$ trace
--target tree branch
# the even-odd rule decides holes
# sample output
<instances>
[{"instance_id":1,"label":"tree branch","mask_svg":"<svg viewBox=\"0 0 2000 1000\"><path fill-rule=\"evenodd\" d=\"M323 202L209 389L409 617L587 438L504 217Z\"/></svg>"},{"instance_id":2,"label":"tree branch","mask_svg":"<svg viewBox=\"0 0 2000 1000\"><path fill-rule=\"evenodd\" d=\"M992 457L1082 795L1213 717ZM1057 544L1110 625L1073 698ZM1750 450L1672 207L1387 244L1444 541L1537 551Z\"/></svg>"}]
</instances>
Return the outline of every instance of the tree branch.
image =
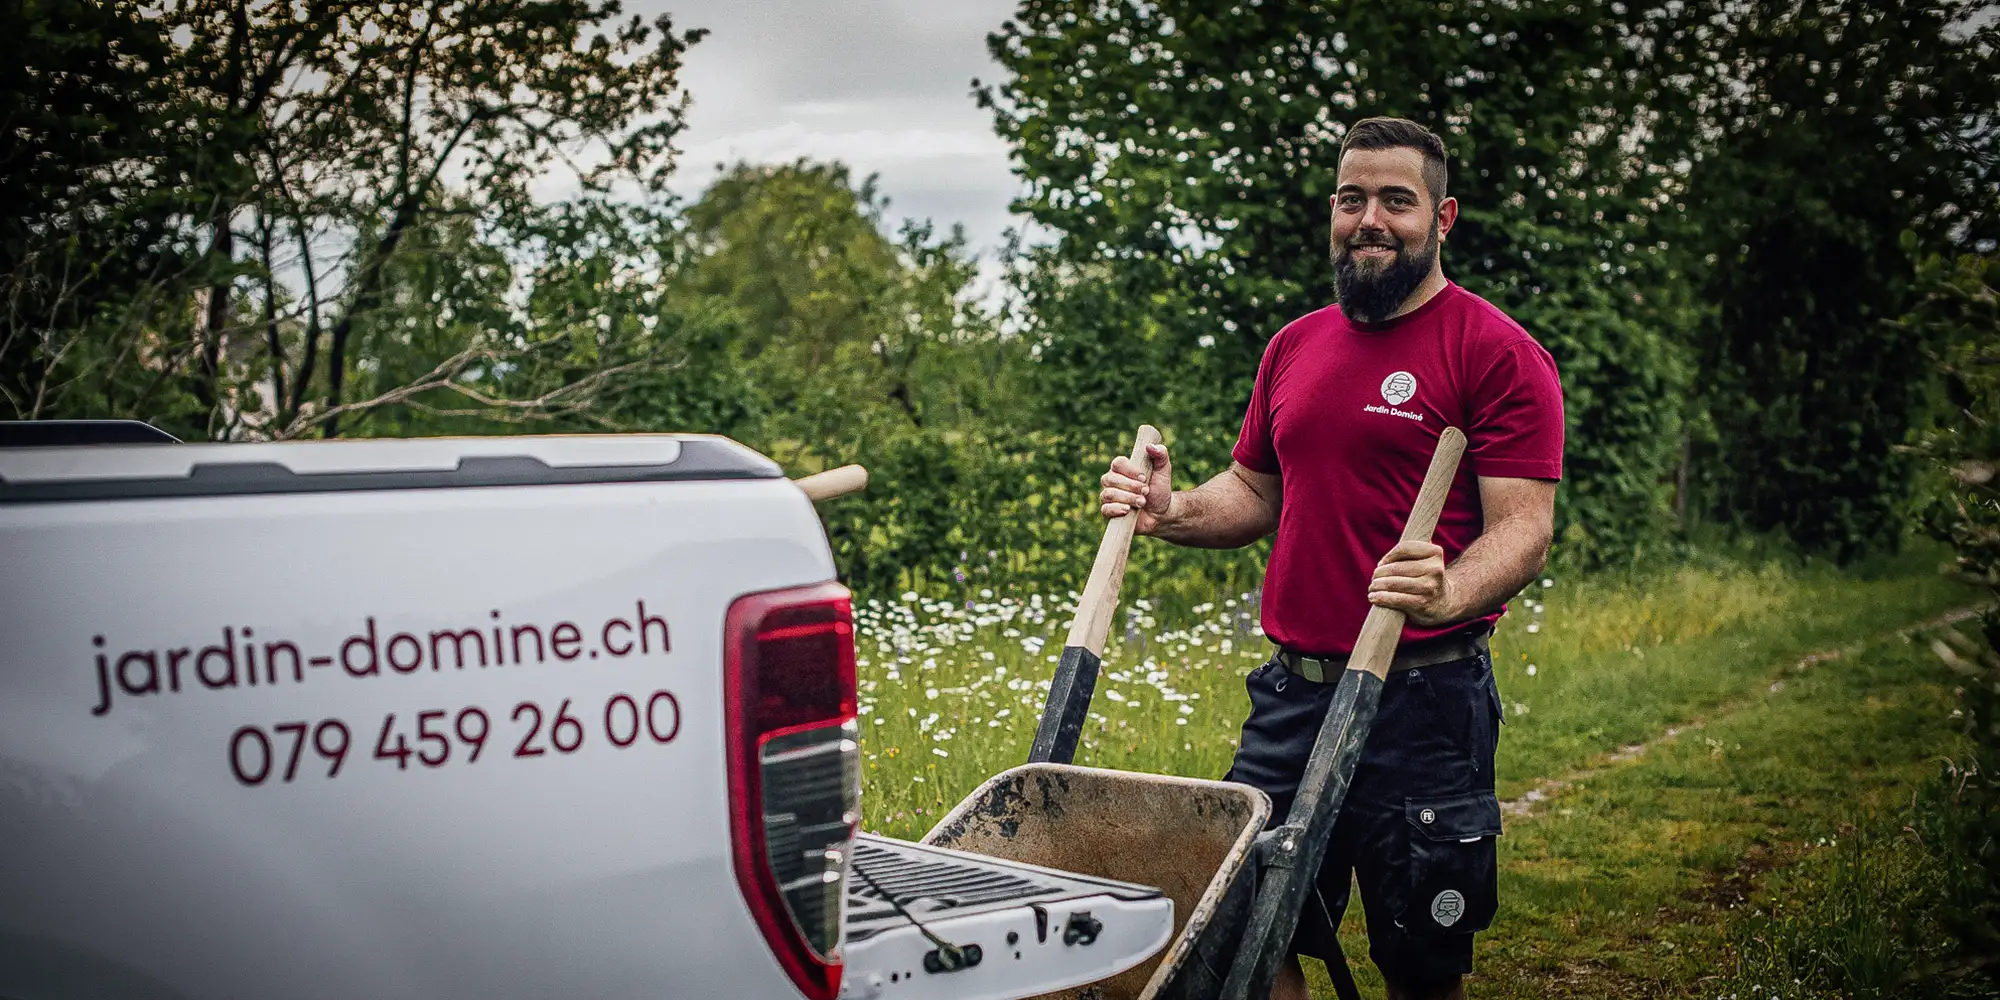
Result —
<instances>
[{"instance_id":1,"label":"tree branch","mask_svg":"<svg viewBox=\"0 0 2000 1000\"><path fill-rule=\"evenodd\" d=\"M489 369L496 363L516 360L567 341L566 335L514 350L499 350L485 346L472 347L451 356L418 378L367 400L336 405L315 413L296 415L273 439L291 440L349 414L368 412L391 405L406 404L426 412L449 415L474 416L515 423L574 414L589 406L597 390L619 375L642 370L677 367L650 357L601 369L532 398L520 399L491 395L459 381L459 376L476 364L484 363ZM480 405L475 409L437 408L413 398L434 389L452 391Z\"/></svg>"},{"instance_id":2,"label":"tree branch","mask_svg":"<svg viewBox=\"0 0 2000 1000\"><path fill-rule=\"evenodd\" d=\"M276 313L276 289L272 269L272 229L269 216L260 208L258 212L260 250L264 261L263 284L264 288L263 316L272 366L271 379L273 393L272 402L272 422L281 421L286 397L285 378L286 357L281 340Z\"/></svg>"},{"instance_id":3,"label":"tree branch","mask_svg":"<svg viewBox=\"0 0 2000 1000\"><path fill-rule=\"evenodd\" d=\"M344 374L345 349L356 314L373 309L378 295L381 273L407 230L416 220L423 201L444 165L471 128L488 114L488 109L479 106L466 116L435 160L421 185L403 192L393 219L357 280L349 305L332 329L329 358L330 406L322 412L325 437L338 436L338 414L344 409L339 402Z\"/></svg>"}]
</instances>

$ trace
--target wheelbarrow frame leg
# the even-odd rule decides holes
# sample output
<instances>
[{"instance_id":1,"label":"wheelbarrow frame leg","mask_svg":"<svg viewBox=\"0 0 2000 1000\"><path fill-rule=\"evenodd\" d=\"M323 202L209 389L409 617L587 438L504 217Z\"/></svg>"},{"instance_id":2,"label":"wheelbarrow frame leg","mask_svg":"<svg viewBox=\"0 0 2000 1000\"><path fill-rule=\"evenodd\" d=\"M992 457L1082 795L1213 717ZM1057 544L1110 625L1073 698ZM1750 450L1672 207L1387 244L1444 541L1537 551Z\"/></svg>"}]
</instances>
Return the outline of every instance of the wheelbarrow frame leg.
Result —
<instances>
[{"instance_id":1,"label":"wheelbarrow frame leg","mask_svg":"<svg viewBox=\"0 0 2000 1000\"><path fill-rule=\"evenodd\" d=\"M1267 997L1331 840L1333 824L1345 797L1378 708L1384 681L1368 672L1349 670L1340 678L1286 822L1272 831L1261 866L1258 888L1239 951L1224 985L1222 997L1237 1000Z\"/></svg>"}]
</instances>

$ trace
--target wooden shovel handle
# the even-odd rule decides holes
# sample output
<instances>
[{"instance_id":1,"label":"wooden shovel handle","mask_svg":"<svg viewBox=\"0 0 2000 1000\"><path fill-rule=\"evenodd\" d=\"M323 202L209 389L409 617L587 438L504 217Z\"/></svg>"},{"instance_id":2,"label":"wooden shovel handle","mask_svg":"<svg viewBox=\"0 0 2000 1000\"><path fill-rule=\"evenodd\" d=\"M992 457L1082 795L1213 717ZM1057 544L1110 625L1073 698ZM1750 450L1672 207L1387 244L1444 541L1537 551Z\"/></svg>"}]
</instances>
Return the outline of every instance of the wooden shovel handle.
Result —
<instances>
[{"instance_id":1,"label":"wooden shovel handle","mask_svg":"<svg viewBox=\"0 0 2000 1000\"><path fill-rule=\"evenodd\" d=\"M1463 431L1449 426L1442 433L1409 518L1401 535L1401 541L1430 540L1456 474L1466 443ZM1371 606L1348 662L1348 669L1365 671L1385 680L1404 627L1406 615L1401 611L1377 605Z\"/></svg>"},{"instance_id":2,"label":"wooden shovel handle","mask_svg":"<svg viewBox=\"0 0 2000 1000\"><path fill-rule=\"evenodd\" d=\"M1082 647L1101 657L1115 611L1130 548L1136 530L1137 514L1136 510L1125 516L1109 519L1066 642L1067 646ZM1152 466L1147 446L1163 441L1160 432L1150 424L1139 428L1130 458L1139 468L1139 478L1143 482L1149 478Z\"/></svg>"},{"instance_id":3,"label":"wooden shovel handle","mask_svg":"<svg viewBox=\"0 0 2000 1000\"><path fill-rule=\"evenodd\" d=\"M793 481L814 503L859 491L865 488L868 478L867 470L859 464L850 464L802 477Z\"/></svg>"}]
</instances>

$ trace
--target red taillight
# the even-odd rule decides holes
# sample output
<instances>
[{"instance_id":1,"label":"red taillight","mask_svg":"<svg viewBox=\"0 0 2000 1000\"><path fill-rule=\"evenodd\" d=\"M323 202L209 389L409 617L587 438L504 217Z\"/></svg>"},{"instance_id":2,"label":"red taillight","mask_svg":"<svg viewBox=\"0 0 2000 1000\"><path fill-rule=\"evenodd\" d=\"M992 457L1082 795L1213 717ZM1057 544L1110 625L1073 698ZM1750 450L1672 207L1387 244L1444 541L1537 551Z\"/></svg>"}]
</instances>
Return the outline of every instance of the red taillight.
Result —
<instances>
[{"instance_id":1,"label":"red taillight","mask_svg":"<svg viewBox=\"0 0 2000 1000\"><path fill-rule=\"evenodd\" d=\"M847 861L858 818L859 782L854 641L849 591L835 583L740 596L729 608L725 622L726 699L728 704L730 807L733 851L737 880L762 934L796 986L811 1000L834 1000L841 978L839 946Z\"/></svg>"}]
</instances>

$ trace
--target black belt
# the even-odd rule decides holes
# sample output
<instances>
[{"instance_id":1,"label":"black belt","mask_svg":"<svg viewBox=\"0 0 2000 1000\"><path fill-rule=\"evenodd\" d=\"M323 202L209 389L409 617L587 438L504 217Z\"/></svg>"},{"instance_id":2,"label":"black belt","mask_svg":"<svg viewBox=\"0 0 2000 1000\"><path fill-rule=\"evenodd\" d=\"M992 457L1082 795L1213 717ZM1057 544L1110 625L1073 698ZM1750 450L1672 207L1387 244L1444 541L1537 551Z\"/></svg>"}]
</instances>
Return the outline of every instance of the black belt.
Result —
<instances>
[{"instance_id":1,"label":"black belt","mask_svg":"<svg viewBox=\"0 0 2000 1000\"><path fill-rule=\"evenodd\" d=\"M1464 632L1399 645L1390 667L1391 673L1465 659L1488 651L1488 632L1482 630L1476 633ZM1290 673L1313 683L1325 683L1328 677L1337 677L1347 666L1349 654L1322 656L1281 648L1274 659Z\"/></svg>"}]
</instances>

